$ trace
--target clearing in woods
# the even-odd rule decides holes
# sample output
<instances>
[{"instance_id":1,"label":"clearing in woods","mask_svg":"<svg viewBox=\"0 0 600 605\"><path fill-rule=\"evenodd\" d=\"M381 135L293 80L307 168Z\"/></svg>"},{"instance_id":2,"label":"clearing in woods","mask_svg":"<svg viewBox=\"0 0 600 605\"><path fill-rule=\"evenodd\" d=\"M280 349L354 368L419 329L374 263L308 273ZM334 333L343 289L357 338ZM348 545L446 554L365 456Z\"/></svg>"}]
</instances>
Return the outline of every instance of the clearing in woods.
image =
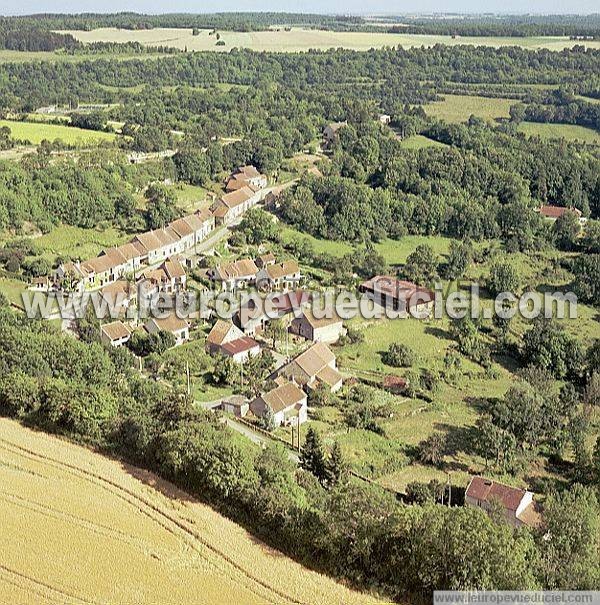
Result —
<instances>
[{"instance_id":1,"label":"clearing in woods","mask_svg":"<svg viewBox=\"0 0 600 605\"><path fill-rule=\"evenodd\" d=\"M546 48L553 50L562 50L583 42L570 40L566 37L539 37L517 38L495 37L456 37L437 35L417 35L380 32L342 32L312 29L292 28L288 31L282 27L264 31L246 32L219 31L220 40L224 42L224 46L217 46L217 39L215 35L209 35L210 30L201 30L195 37L190 29L162 28L135 31L112 28L102 28L89 31L74 30L61 33L69 33L82 42L90 43L102 41L123 43L129 41L137 41L144 45L173 47L193 51L216 51L227 52L232 48L248 48L259 51L294 52L316 49L343 48L358 50L365 50L387 46L401 46L405 48L425 46L432 46L436 44L457 45L471 45L496 47L507 46L519 46L532 49ZM600 48L600 41L585 42L585 46L591 48Z\"/></svg>"},{"instance_id":2,"label":"clearing in woods","mask_svg":"<svg viewBox=\"0 0 600 605\"><path fill-rule=\"evenodd\" d=\"M0 127L8 127L11 131L12 138L23 141L28 141L34 145L39 145L43 139L51 141L58 139L62 140L66 144L73 145L90 144L105 141L115 141L116 134L106 132L89 130L58 124L50 124L42 122L28 122L5 120L0 120Z\"/></svg>"},{"instance_id":3,"label":"clearing in woods","mask_svg":"<svg viewBox=\"0 0 600 605\"><path fill-rule=\"evenodd\" d=\"M14 605L54 603L87 604L159 603L163 605L184 603L243 604L366 604L380 602L368 595L353 592L329 578L308 570L254 538L242 528L152 473L128 466L52 436L30 430L11 420L0 418L0 514L2 530L2 548L0 552L0 598ZM40 547L40 535L43 539L43 551Z\"/></svg>"}]
</instances>

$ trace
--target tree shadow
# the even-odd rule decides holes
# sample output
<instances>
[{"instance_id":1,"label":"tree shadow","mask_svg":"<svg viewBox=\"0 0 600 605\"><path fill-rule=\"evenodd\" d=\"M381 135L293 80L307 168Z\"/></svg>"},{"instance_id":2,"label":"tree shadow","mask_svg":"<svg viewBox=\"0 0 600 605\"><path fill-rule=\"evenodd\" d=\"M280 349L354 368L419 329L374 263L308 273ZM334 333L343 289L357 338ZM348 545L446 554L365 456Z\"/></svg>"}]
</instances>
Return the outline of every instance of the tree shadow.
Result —
<instances>
[{"instance_id":1,"label":"tree shadow","mask_svg":"<svg viewBox=\"0 0 600 605\"><path fill-rule=\"evenodd\" d=\"M438 327L428 326L424 330L425 334L431 335L441 339L449 340L453 340L451 333L447 330Z\"/></svg>"}]
</instances>

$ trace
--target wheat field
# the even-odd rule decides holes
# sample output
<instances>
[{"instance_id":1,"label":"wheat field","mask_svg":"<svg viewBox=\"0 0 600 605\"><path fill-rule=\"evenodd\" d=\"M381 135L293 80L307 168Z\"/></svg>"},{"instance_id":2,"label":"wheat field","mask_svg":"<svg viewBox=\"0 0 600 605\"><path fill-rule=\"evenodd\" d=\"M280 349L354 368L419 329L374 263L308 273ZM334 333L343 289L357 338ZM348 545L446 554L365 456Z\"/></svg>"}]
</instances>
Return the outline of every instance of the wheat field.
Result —
<instances>
[{"instance_id":1,"label":"wheat field","mask_svg":"<svg viewBox=\"0 0 600 605\"><path fill-rule=\"evenodd\" d=\"M0 551L0 602L13 605L46 604L145 604L228 605L232 603L247 605L270 604L357 604L382 603L373 597L354 592L326 577L308 570L257 540L240 527L151 473L128 466L57 438L25 428L12 420L0 419L0 534L3 542Z\"/></svg>"},{"instance_id":2,"label":"wheat field","mask_svg":"<svg viewBox=\"0 0 600 605\"><path fill-rule=\"evenodd\" d=\"M245 32L219 31L220 39L224 42L224 46L218 46L216 37L209 35L209 30L200 30L198 35L194 36L191 29L157 28L146 30L126 30L114 28L100 28L89 31L75 30L61 32L71 34L78 40L88 43L101 41L112 42L138 41L142 44L152 46L166 46L197 51L214 51L227 52L232 48L248 48L259 51L286 52L295 52L315 49L344 48L358 50L365 50L387 46L400 46L407 48L442 44L454 46L463 44L494 47L517 46L533 49L547 48L553 50L561 50L582 43L563 37L532 37L518 38L496 37L457 37L433 35L399 34L383 32L346 32L297 28L291 28L288 32L283 28L274 28L269 30ZM600 41L585 42L588 48L600 48Z\"/></svg>"}]
</instances>

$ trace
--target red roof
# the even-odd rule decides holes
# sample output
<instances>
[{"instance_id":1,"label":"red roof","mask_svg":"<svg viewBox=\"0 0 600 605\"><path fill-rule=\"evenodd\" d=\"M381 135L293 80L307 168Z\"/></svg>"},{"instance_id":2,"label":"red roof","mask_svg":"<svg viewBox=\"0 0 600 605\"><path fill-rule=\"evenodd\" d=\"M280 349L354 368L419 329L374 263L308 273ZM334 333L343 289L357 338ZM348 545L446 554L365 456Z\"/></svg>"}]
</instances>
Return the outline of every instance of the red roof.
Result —
<instances>
[{"instance_id":1,"label":"red roof","mask_svg":"<svg viewBox=\"0 0 600 605\"><path fill-rule=\"evenodd\" d=\"M312 297L310 291L300 290L295 291L273 296L272 301L273 305L280 313L290 313L296 309L300 309L303 305L311 301Z\"/></svg>"},{"instance_id":2,"label":"red roof","mask_svg":"<svg viewBox=\"0 0 600 605\"><path fill-rule=\"evenodd\" d=\"M360 287L360 291L368 291L380 295L393 298L404 303L409 306L412 300L413 305L427 303L433 301L435 296L434 292L430 289L419 286L411 282L400 280L392 276L386 276L378 275L362 283Z\"/></svg>"},{"instance_id":3,"label":"red roof","mask_svg":"<svg viewBox=\"0 0 600 605\"><path fill-rule=\"evenodd\" d=\"M499 500L507 510L516 511L525 495L525 490L508 486L482 477L473 477L466 491L466 496L473 498L479 501L484 501Z\"/></svg>"},{"instance_id":4,"label":"red roof","mask_svg":"<svg viewBox=\"0 0 600 605\"><path fill-rule=\"evenodd\" d=\"M550 218L557 218L563 215L569 211L574 212L580 218L582 214L580 210L576 208L570 208L548 205L542 205L539 210L541 215Z\"/></svg>"},{"instance_id":5,"label":"red roof","mask_svg":"<svg viewBox=\"0 0 600 605\"><path fill-rule=\"evenodd\" d=\"M244 336L221 345L221 349L227 354L231 356L244 352L249 351L255 348L260 346L258 342L252 338Z\"/></svg>"}]
</instances>

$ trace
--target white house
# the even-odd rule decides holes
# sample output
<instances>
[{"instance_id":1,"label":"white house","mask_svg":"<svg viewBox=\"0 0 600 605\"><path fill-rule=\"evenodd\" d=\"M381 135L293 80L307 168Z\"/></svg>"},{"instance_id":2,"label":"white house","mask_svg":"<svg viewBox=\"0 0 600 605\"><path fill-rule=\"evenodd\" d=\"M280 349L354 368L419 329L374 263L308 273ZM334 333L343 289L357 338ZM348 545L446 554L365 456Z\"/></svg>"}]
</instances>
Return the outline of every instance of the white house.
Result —
<instances>
[{"instance_id":1,"label":"white house","mask_svg":"<svg viewBox=\"0 0 600 605\"><path fill-rule=\"evenodd\" d=\"M272 290L279 290L288 291L286 290L297 288L301 279L301 275L299 266L297 262L293 260L289 260L280 263L267 265L258 272L256 277L257 287Z\"/></svg>"},{"instance_id":2,"label":"white house","mask_svg":"<svg viewBox=\"0 0 600 605\"><path fill-rule=\"evenodd\" d=\"M278 426L285 426L295 422L301 424L307 421L307 395L301 388L292 382L285 381L280 385L268 392L262 394L250 403L250 410L259 418L264 417L268 407L273 411L275 424Z\"/></svg>"},{"instance_id":3,"label":"white house","mask_svg":"<svg viewBox=\"0 0 600 605\"><path fill-rule=\"evenodd\" d=\"M471 480L465 492L465 506L484 509L487 513L495 506L500 506L504 513L508 522L517 528L522 525L535 526L539 524L540 520L539 512L534 501L532 492L506 485L486 478L475 476Z\"/></svg>"},{"instance_id":4,"label":"white house","mask_svg":"<svg viewBox=\"0 0 600 605\"><path fill-rule=\"evenodd\" d=\"M220 284L222 290L233 291L240 288L244 288L248 285L255 283L258 269L252 259L242 259L237 261L221 264L214 268L211 273L211 279Z\"/></svg>"},{"instance_id":5,"label":"white house","mask_svg":"<svg viewBox=\"0 0 600 605\"><path fill-rule=\"evenodd\" d=\"M118 347L123 345L128 342L131 336L131 332L127 325L120 321L115 321L107 324L103 324L100 329L101 342L114 347Z\"/></svg>"},{"instance_id":6,"label":"white house","mask_svg":"<svg viewBox=\"0 0 600 605\"><path fill-rule=\"evenodd\" d=\"M153 334L162 331L170 332L175 336L175 346L179 346L189 339L189 324L183 319L179 318L173 313L167 317L162 319L156 318L151 318L145 323L144 327L149 334Z\"/></svg>"}]
</instances>

